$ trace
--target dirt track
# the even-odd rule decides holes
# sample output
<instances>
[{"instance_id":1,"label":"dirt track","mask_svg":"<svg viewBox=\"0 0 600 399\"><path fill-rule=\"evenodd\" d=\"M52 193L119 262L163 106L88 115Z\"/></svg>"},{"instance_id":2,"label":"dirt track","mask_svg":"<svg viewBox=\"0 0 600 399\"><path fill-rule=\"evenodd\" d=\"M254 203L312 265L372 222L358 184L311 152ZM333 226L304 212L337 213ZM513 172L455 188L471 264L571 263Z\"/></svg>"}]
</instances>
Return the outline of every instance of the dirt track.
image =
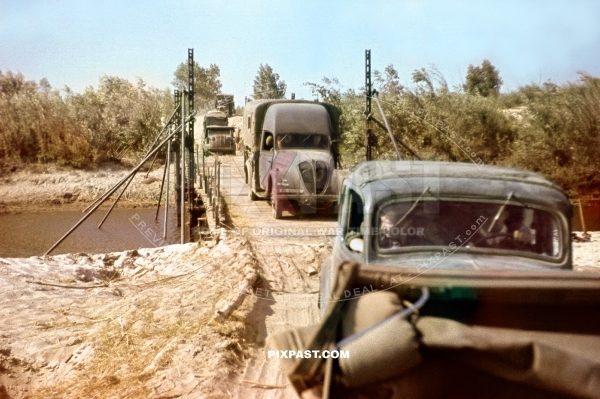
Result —
<instances>
[{"instance_id":1,"label":"dirt track","mask_svg":"<svg viewBox=\"0 0 600 399\"><path fill-rule=\"evenodd\" d=\"M222 187L235 233L247 236L257 260L261 278L259 285L255 289L255 305L248 321L258 327L258 336L252 347L251 357L247 363L243 374L238 377L238 390L231 395L238 398L297 398L277 359L267 359L266 352L271 346L271 337L275 334L294 327L316 324L319 320L317 304L320 265L330 252L336 221L334 216L322 217L310 213L299 217L285 213L280 221L273 218L270 203L264 200L252 201L248 198L248 188L244 181L242 156L222 157Z\"/></svg>"}]
</instances>

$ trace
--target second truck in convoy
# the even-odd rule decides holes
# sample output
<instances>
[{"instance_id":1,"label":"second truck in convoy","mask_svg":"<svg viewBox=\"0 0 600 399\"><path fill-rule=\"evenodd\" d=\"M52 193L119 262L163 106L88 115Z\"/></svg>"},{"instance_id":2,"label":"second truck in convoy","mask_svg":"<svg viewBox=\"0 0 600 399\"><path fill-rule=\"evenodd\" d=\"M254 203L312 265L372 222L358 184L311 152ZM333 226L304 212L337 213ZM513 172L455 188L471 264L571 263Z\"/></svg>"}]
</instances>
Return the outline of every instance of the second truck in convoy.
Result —
<instances>
[{"instance_id":1,"label":"second truck in convoy","mask_svg":"<svg viewBox=\"0 0 600 399\"><path fill-rule=\"evenodd\" d=\"M242 132L245 176L249 189L249 195L252 200L262 198L271 200L274 217L278 219L286 211L296 214L303 208L316 212L322 209L332 209L337 203L341 180L339 170L339 155L337 150L339 139L339 109L326 103L297 100L256 100L248 103L245 108Z\"/></svg>"},{"instance_id":2,"label":"second truck in convoy","mask_svg":"<svg viewBox=\"0 0 600 399\"><path fill-rule=\"evenodd\" d=\"M235 128L228 125L228 117L227 113L221 110L211 110L206 113L203 120L203 133L204 137L203 142L203 146L205 150L211 152L235 154L236 149L235 136L234 137Z\"/></svg>"}]
</instances>

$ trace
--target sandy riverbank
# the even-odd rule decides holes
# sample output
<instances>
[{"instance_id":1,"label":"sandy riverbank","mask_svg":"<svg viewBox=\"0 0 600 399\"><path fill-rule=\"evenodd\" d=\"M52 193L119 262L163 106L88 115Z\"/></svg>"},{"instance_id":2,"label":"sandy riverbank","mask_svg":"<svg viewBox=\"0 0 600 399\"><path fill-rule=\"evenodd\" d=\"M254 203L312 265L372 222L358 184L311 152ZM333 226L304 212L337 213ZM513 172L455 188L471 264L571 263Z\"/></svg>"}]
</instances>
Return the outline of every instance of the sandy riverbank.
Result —
<instances>
[{"instance_id":1,"label":"sandy riverbank","mask_svg":"<svg viewBox=\"0 0 600 399\"><path fill-rule=\"evenodd\" d=\"M248 349L246 342L251 342L257 333L245 321L253 306L253 299L249 297L226 321L214 322L215 312L236 299L241 288L250 274L256 276L256 264L249 245L245 240L233 237L211 246L194 243L133 251L91 255L83 253L40 257L0 259L0 398L88 397L89 393L106 398L225 397L224 392L234 389L233 374L241 372Z\"/></svg>"},{"instance_id":2,"label":"sandy riverbank","mask_svg":"<svg viewBox=\"0 0 600 399\"><path fill-rule=\"evenodd\" d=\"M79 170L51 165L32 165L20 168L15 171L6 173L0 177L0 212L15 212L81 208L86 206L113 186L129 173L133 168L114 163L115 164L105 164L90 170ZM118 207L151 207L156 205L162 180L163 168L156 165L148 175L146 171L139 171L118 203ZM110 199L115 199L120 192L119 189ZM105 203L108 207L113 201L109 200Z\"/></svg>"},{"instance_id":3,"label":"sandy riverbank","mask_svg":"<svg viewBox=\"0 0 600 399\"><path fill-rule=\"evenodd\" d=\"M246 361L249 357L261 323L256 324L256 298L249 298L223 323L211 323L216 311L235 300L248 277L259 270L257 254L244 238L229 236L217 245L202 246L195 243L104 254L70 254L42 257L0 259L0 355L0 398L48 397L55 393L60 397L80 397L91 389L100 397L115 398L128 396L141 398L186 397L225 398L225 392L236 390ZM600 232L592 232L591 241L573 244L575 271L600 271ZM319 245L318 260L314 250L291 245L285 251L297 250L293 255L298 262L300 252L309 257L307 265L317 268L328 248ZM275 284L275 278L262 269L260 278ZM281 262L292 262L290 257L282 257Z\"/></svg>"},{"instance_id":4,"label":"sandy riverbank","mask_svg":"<svg viewBox=\"0 0 600 399\"><path fill-rule=\"evenodd\" d=\"M596 231L597 232L590 232L590 241L584 242L573 242L573 263L575 270L582 271L589 271L600 272L600 232ZM577 232L577 236L581 236L581 232Z\"/></svg>"}]
</instances>

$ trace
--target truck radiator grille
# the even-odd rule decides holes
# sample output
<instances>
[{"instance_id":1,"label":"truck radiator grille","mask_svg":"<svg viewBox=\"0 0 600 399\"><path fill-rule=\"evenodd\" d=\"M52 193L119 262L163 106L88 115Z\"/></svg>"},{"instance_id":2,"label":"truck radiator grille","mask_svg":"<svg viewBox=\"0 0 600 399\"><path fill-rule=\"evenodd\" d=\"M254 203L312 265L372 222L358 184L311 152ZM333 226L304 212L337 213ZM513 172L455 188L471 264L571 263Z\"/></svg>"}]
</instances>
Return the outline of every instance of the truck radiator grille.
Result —
<instances>
[{"instance_id":1,"label":"truck radiator grille","mask_svg":"<svg viewBox=\"0 0 600 399\"><path fill-rule=\"evenodd\" d=\"M229 149L232 147L233 143L232 139L230 136L224 135L212 135L214 136L210 136L209 147L209 148L214 149Z\"/></svg>"},{"instance_id":2,"label":"truck radiator grille","mask_svg":"<svg viewBox=\"0 0 600 399\"><path fill-rule=\"evenodd\" d=\"M328 168L326 163L319 161L314 162L303 161L298 166L303 182L308 192L312 194L322 193L327 188L328 174Z\"/></svg>"},{"instance_id":3,"label":"truck radiator grille","mask_svg":"<svg viewBox=\"0 0 600 399\"><path fill-rule=\"evenodd\" d=\"M317 161L315 165L315 175L316 193L322 193L325 189L327 185L328 177L328 170L327 165L323 162Z\"/></svg>"}]
</instances>

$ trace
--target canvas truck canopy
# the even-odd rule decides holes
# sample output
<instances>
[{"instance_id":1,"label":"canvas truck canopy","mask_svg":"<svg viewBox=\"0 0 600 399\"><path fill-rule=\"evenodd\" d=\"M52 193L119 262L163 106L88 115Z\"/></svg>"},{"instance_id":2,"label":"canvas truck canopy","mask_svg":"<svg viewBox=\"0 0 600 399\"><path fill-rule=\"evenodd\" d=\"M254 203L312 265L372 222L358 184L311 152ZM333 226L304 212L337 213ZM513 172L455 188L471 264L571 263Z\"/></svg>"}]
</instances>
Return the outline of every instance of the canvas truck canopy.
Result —
<instances>
[{"instance_id":1,"label":"canvas truck canopy","mask_svg":"<svg viewBox=\"0 0 600 399\"><path fill-rule=\"evenodd\" d=\"M228 126L228 118L226 112L216 110L212 110L207 112L204 118L204 127L213 126Z\"/></svg>"},{"instance_id":2,"label":"canvas truck canopy","mask_svg":"<svg viewBox=\"0 0 600 399\"><path fill-rule=\"evenodd\" d=\"M349 262L341 264L334 292L335 301L330 302L320 324L287 332L274 338L277 349L305 353L309 351L337 351L337 358L293 357L283 360L291 382L299 394L307 390L317 397L342 398L597 398L600 391L600 319L594 316L600 312L600 275L568 271L542 272L522 272L439 270L398 269L394 267L368 266Z\"/></svg>"},{"instance_id":3,"label":"canvas truck canopy","mask_svg":"<svg viewBox=\"0 0 600 399\"><path fill-rule=\"evenodd\" d=\"M226 112L228 116L233 116L235 106L234 101L234 95L230 94L218 93L215 100L215 108Z\"/></svg>"}]
</instances>

